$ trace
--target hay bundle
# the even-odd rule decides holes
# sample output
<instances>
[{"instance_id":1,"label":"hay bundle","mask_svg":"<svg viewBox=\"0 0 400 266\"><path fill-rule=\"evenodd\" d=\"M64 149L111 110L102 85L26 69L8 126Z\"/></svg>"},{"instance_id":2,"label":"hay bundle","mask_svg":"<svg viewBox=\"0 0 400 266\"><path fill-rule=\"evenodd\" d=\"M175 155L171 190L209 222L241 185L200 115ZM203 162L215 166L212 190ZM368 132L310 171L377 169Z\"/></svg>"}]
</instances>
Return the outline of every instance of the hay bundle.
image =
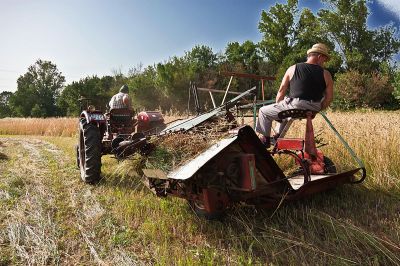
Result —
<instances>
[{"instance_id":1,"label":"hay bundle","mask_svg":"<svg viewBox=\"0 0 400 266\"><path fill-rule=\"evenodd\" d=\"M169 134L157 139L153 140L153 142L156 146L155 151L150 154L146 163L146 167L162 169L167 172L171 171L193 159L198 155L205 151L220 140L229 135L228 130L231 128L236 126L236 123L230 123L222 119L215 119L214 121L210 121L194 128L188 131Z\"/></svg>"}]
</instances>

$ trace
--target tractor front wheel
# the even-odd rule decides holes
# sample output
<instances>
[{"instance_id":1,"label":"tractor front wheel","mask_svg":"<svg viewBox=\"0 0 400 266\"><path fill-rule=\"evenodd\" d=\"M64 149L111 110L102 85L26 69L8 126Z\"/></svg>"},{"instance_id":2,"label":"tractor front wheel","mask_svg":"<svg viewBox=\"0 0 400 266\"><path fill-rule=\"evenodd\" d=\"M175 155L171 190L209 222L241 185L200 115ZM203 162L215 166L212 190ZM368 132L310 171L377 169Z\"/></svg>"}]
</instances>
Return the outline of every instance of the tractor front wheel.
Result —
<instances>
[{"instance_id":1,"label":"tractor front wheel","mask_svg":"<svg viewBox=\"0 0 400 266\"><path fill-rule=\"evenodd\" d=\"M86 119L81 119L80 124L79 136L78 155L81 178L84 182L89 183L95 183L100 180L101 166L101 144L100 133L99 129L96 124L87 123Z\"/></svg>"}]
</instances>

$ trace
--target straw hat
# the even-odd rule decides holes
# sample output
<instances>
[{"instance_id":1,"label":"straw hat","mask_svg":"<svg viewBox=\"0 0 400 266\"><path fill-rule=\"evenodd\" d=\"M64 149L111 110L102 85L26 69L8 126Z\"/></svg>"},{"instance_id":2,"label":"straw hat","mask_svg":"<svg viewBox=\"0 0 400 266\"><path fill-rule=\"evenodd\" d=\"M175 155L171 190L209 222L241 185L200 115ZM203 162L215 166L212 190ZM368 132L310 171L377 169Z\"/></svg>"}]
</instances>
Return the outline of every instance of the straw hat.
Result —
<instances>
[{"instance_id":1,"label":"straw hat","mask_svg":"<svg viewBox=\"0 0 400 266\"><path fill-rule=\"evenodd\" d=\"M328 57L329 60L330 56L329 53L329 49L325 44L319 43L312 45L312 48L307 51L307 55L309 55L311 53L317 53L322 54Z\"/></svg>"}]
</instances>

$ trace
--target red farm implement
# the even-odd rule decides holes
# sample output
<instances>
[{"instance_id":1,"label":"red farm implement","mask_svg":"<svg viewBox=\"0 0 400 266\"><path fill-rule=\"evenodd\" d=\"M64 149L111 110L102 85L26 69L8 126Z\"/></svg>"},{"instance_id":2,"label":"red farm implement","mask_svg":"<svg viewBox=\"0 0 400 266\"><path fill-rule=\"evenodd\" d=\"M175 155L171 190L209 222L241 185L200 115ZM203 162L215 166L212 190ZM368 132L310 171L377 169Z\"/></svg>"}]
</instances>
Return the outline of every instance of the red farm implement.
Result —
<instances>
[{"instance_id":1,"label":"red farm implement","mask_svg":"<svg viewBox=\"0 0 400 266\"><path fill-rule=\"evenodd\" d=\"M253 114L249 116L254 118L258 107L271 101L256 101L255 87L242 93L228 91L233 77L255 77L246 74L228 73L232 77L226 91L198 88L192 83L189 89L196 103L197 116L176 122L160 131L153 129L160 125L165 128L161 115L153 112L141 113L134 120L131 114L114 114L105 115L89 107L83 112L80 118L79 144L77 150L82 179L87 182L97 181L100 175L101 154L114 153L118 159L138 151L144 156L150 155L155 147L149 139L157 140L178 134L192 135L207 128L213 128L216 118L225 120L230 124L220 128L220 132L213 131L213 134L222 136L212 140L202 137L209 145L187 161L181 162L178 167L167 168L148 167L143 170L144 183L159 197L173 196L186 199L196 213L209 219L219 218L234 204L245 204L266 207L275 207L284 202L294 201L347 183L353 184L362 182L366 176L366 171L362 162L335 128L324 113L315 113L305 110L289 110L279 114L280 119L288 120L287 126L275 140L274 146L268 150L260 141L252 127L238 122L249 109ZM316 118L325 123L325 128L335 137L329 138L329 143L322 143L314 134L313 124ZM214 109L201 113L197 91L206 91L210 94ZM286 137L294 127L291 123L302 120L306 122L305 130L296 129L297 136ZM217 106L213 93L225 93L221 105ZM264 89L264 80L272 80L267 77L258 77ZM331 149L337 149L339 155L333 159ZM226 101L228 95L236 95L233 99ZM353 165L345 165L348 161L353 161ZM147 137L143 130L148 131Z\"/></svg>"},{"instance_id":2,"label":"red farm implement","mask_svg":"<svg viewBox=\"0 0 400 266\"><path fill-rule=\"evenodd\" d=\"M354 160L358 166L349 168L339 167L327 157L316 146L312 121L316 114L305 110L290 110L280 114L280 118L291 120L287 127L295 120L306 120L305 138L287 138L282 134L271 149L267 150L250 126L244 125L231 130L229 135L221 139L204 151L178 168L166 173L158 169L143 169L144 175L147 179L149 188L159 196L163 197L170 195L186 199L196 213L210 219L219 218L230 207L238 203L266 207L274 207L283 202L296 200L347 183L353 184L362 182L366 176L365 166L334 127L324 113L320 114L339 141L337 145L341 144ZM229 117L230 109L237 110L241 107L236 105L243 97L251 95L255 88L239 95L227 103L208 112L168 127L160 133L161 135L185 132L189 133L216 116ZM288 157L294 162L295 170L289 173L278 163L281 157ZM284 129L285 135L288 129Z\"/></svg>"}]
</instances>

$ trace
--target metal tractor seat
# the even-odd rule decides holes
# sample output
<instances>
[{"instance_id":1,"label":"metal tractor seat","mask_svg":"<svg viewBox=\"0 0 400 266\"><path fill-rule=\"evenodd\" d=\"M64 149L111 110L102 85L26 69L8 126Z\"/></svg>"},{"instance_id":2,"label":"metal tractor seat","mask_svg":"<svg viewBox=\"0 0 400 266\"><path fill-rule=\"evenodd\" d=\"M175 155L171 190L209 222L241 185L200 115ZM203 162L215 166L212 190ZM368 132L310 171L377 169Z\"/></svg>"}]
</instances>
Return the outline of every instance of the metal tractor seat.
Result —
<instances>
[{"instance_id":1,"label":"metal tractor seat","mask_svg":"<svg viewBox=\"0 0 400 266\"><path fill-rule=\"evenodd\" d=\"M317 151L315 143L314 132L312 121L315 117L318 112L309 110L299 109L291 109L285 110L277 114L280 120L288 119L284 128L277 137L277 141L273 150L275 152L278 150L295 150L303 152L304 151L313 156L317 156ZM286 139L284 138L289 128L295 119L307 119L305 135L304 139Z\"/></svg>"},{"instance_id":2,"label":"metal tractor seat","mask_svg":"<svg viewBox=\"0 0 400 266\"><path fill-rule=\"evenodd\" d=\"M282 111L278 114L279 119L285 119L289 118L296 119L302 119L307 118L308 114L311 115L312 120L314 118L318 112L309 110L299 109L291 109Z\"/></svg>"},{"instance_id":3,"label":"metal tractor seat","mask_svg":"<svg viewBox=\"0 0 400 266\"><path fill-rule=\"evenodd\" d=\"M135 113L131 110L127 108L123 108L121 109L111 109L109 113L110 115L110 121L111 131L113 132L120 131L122 128L132 132L132 129L135 125L133 117Z\"/></svg>"},{"instance_id":4,"label":"metal tractor seat","mask_svg":"<svg viewBox=\"0 0 400 266\"><path fill-rule=\"evenodd\" d=\"M126 108L122 108L124 109L111 109L110 112L110 118L113 122L118 123L131 123L133 115L133 111Z\"/></svg>"},{"instance_id":5,"label":"metal tractor seat","mask_svg":"<svg viewBox=\"0 0 400 266\"><path fill-rule=\"evenodd\" d=\"M287 109L289 110L285 110L278 113L278 118L279 118L278 122L283 122L281 121L286 120L286 124L282 131L281 131L279 135L275 136L275 139L280 138L284 138L287 132L294 120L299 119L305 119L310 120L310 124L312 119L316 118L315 117L318 112L309 110L299 109Z\"/></svg>"}]
</instances>

